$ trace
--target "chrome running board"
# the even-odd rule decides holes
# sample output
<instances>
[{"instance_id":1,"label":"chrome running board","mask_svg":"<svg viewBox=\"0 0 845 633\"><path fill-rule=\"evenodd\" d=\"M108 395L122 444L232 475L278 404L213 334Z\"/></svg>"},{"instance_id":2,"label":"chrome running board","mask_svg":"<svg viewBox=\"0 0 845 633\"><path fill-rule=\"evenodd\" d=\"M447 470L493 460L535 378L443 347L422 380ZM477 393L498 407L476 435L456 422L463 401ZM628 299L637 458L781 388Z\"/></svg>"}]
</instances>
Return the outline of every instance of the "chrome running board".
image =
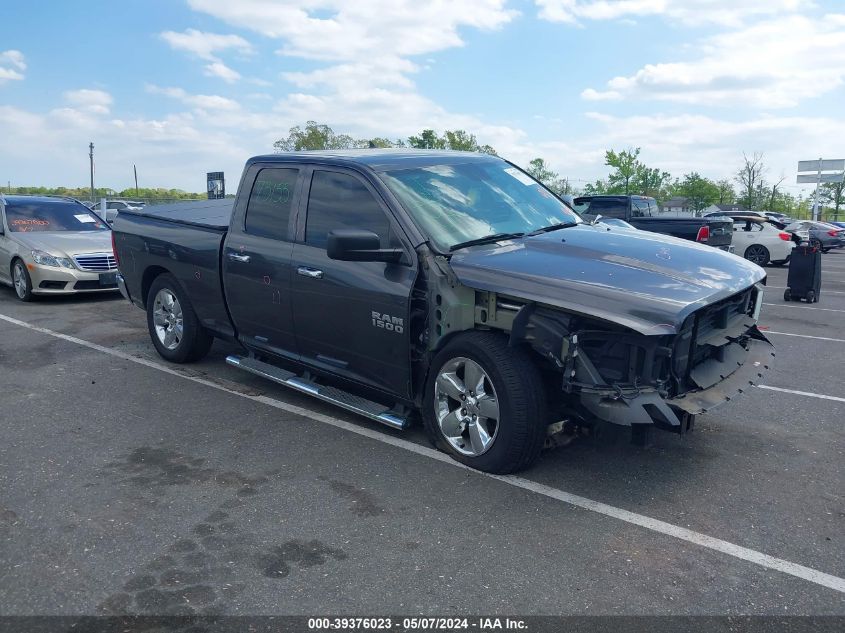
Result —
<instances>
[{"instance_id":1,"label":"chrome running board","mask_svg":"<svg viewBox=\"0 0 845 633\"><path fill-rule=\"evenodd\" d=\"M407 416L383 405L349 393L338 388L317 384L294 373L250 357L241 357L234 355L230 355L225 359L228 364L311 396L381 423L398 430L404 430L411 424Z\"/></svg>"}]
</instances>

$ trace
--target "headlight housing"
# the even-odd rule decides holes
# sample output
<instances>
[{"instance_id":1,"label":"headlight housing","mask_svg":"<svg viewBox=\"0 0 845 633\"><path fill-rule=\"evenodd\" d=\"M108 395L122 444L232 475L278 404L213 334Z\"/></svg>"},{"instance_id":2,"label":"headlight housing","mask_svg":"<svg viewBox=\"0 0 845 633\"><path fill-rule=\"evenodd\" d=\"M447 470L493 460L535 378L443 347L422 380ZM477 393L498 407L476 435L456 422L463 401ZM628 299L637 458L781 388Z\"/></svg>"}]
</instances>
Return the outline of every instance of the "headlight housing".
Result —
<instances>
[{"instance_id":1,"label":"headlight housing","mask_svg":"<svg viewBox=\"0 0 845 633\"><path fill-rule=\"evenodd\" d=\"M40 250L34 250L30 252L36 264L41 265L55 267L73 268L73 262L68 258L55 256Z\"/></svg>"}]
</instances>

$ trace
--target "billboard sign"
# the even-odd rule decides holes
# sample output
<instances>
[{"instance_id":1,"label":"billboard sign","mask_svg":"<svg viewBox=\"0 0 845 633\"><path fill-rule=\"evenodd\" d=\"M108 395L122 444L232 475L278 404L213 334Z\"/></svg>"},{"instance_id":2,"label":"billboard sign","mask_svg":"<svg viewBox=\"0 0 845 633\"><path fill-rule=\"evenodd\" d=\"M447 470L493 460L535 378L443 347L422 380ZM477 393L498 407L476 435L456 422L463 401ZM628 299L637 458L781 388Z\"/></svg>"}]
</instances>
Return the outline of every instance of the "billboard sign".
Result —
<instances>
[{"instance_id":1,"label":"billboard sign","mask_svg":"<svg viewBox=\"0 0 845 633\"><path fill-rule=\"evenodd\" d=\"M207 172L207 189L208 199L221 199L225 197L225 185L224 172Z\"/></svg>"}]
</instances>

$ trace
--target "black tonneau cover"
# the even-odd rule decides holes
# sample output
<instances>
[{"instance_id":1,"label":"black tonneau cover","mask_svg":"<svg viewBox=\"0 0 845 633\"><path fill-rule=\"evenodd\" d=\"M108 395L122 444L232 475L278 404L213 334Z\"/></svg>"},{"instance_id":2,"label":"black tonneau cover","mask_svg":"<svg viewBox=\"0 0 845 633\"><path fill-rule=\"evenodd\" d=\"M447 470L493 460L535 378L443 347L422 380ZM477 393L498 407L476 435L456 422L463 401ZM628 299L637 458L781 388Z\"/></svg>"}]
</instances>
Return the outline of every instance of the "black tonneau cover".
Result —
<instances>
[{"instance_id":1,"label":"black tonneau cover","mask_svg":"<svg viewBox=\"0 0 845 633\"><path fill-rule=\"evenodd\" d=\"M159 205L149 205L140 211L120 211L126 213L159 218L185 224L223 230L228 229L234 204L235 198L224 198L211 200L189 200L176 203Z\"/></svg>"}]
</instances>

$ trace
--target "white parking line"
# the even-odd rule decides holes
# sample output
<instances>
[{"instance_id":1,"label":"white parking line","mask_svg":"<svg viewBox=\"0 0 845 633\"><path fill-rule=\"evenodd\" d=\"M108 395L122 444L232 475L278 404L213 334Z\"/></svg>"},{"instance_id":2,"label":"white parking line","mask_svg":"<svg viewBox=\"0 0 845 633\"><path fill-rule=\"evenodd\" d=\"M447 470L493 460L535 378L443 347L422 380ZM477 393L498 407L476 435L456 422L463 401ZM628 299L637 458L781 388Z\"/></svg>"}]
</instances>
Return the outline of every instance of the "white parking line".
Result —
<instances>
[{"instance_id":1,"label":"white parking line","mask_svg":"<svg viewBox=\"0 0 845 633\"><path fill-rule=\"evenodd\" d=\"M769 390L792 394L840 402L845 402L845 398L841 397L818 394L810 392L801 391L782 388L765 385L758 385L759 388Z\"/></svg>"},{"instance_id":2,"label":"white parking line","mask_svg":"<svg viewBox=\"0 0 845 633\"><path fill-rule=\"evenodd\" d=\"M117 358L135 363L221 391L307 418L458 468L468 470L476 475L496 480L517 488L531 492L662 534L670 536L772 570L778 571L845 594L845 578L839 577L666 522L587 498L576 495L514 475L495 475L474 470L458 463L439 451L390 435L386 432L354 424L261 395L257 396L239 392L199 377L186 374L147 359L137 357L81 339L0 314L0 320L104 353Z\"/></svg>"},{"instance_id":3,"label":"white parking line","mask_svg":"<svg viewBox=\"0 0 845 633\"><path fill-rule=\"evenodd\" d=\"M782 332L769 330L760 330L765 334L772 334L786 336L796 337L819 340L835 342L840 342L845 343L845 339L841 339L808 335L789 333Z\"/></svg>"},{"instance_id":4,"label":"white parking line","mask_svg":"<svg viewBox=\"0 0 845 633\"><path fill-rule=\"evenodd\" d=\"M762 303L766 306L779 307L784 307L788 308L810 310L829 311L842 313L845 312L845 309L839 309L821 308L806 306L790 305L784 304L780 304Z\"/></svg>"},{"instance_id":5,"label":"white parking line","mask_svg":"<svg viewBox=\"0 0 845 633\"><path fill-rule=\"evenodd\" d=\"M845 291L834 291L823 289L821 294L845 294ZM785 287L767 285L766 288L769 289L775 289L784 290L787 288Z\"/></svg>"}]
</instances>

